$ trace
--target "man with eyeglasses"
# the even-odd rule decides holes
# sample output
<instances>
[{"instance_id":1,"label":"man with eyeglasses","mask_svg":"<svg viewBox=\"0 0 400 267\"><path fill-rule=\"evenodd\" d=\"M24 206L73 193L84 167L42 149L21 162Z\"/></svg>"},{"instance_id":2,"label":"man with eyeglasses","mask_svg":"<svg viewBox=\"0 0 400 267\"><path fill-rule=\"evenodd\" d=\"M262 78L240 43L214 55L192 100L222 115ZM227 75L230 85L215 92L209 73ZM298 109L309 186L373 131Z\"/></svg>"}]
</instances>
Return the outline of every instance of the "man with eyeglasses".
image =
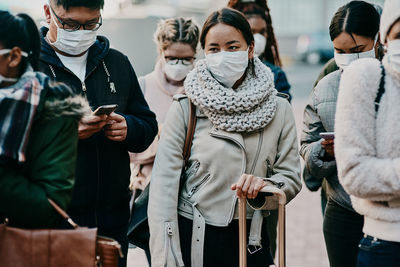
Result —
<instances>
[{"instance_id":1,"label":"man with eyeglasses","mask_svg":"<svg viewBox=\"0 0 400 267\"><path fill-rule=\"evenodd\" d=\"M70 86L75 92L86 96L93 110L100 106L114 104L118 105L116 111L110 114L106 112L94 113L80 121L78 133L79 138L75 185L72 199L68 211L72 218L81 226L98 227L99 234L114 238L121 244L125 257L120 260L120 266L126 266L126 260L128 244L126 234L130 215L129 208L130 192L128 188L130 175L129 157L128 152L143 152L152 142L157 132L157 124L154 113L150 111L141 91L134 71L127 57L121 53L111 48L108 40L102 36L97 36L97 31L102 24L101 10L104 4L104 0L49 0L44 9L48 26L41 29L42 41L40 64L40 70L48 75L58 82L63 82Z\"/></svg>"}]
</instances>

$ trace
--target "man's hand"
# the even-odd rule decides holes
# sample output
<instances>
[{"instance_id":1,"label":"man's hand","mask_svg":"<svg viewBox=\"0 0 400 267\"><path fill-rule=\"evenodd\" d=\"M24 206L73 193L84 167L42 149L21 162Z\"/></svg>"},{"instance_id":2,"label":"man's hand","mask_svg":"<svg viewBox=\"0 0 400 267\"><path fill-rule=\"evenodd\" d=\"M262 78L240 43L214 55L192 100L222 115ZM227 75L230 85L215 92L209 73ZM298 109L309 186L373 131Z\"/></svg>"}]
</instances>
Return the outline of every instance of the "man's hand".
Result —
<instances>
[{"instance_id":1,"label":"man's hand","mask_svg":"<svg viewBox=\"0 0 400 267\"><path fill-rule=\"evenodd\" d=\"M127 124L125 118L122 116L113 112L108 117L107 125L105 127L105 136L109 139L113 141L118 141L120 142L125 140L127 136Z\"/></svg>"},{"instance_id":2,"label":"man's hand","mask_svg":"<svg viewBox=\"0 0 400 267\"><path fill-rule=\"evenodd\" d=\"M260 190L265 186L266 186L266 182L262 179L258 177L253 175L243 174L237 183L233 184L231 187L232 190L236 190L236 195L237 193L238 198L247 198L252 199L256 198Z\"/></svg>"},{"instance_id":3,"label":"man's hand","mask_svg":"<svg viewBox=\"0 0 400 267\"><path fill-rule=\"evenodd\" d=\"M328 155L332 157L333 158L335 158L334 147L334 140L324 140L324 138L321 142L322 147L324 148Z\"/></svg>"},{"instance_id":4,"label":"man's hand","mask_svg":"<svg viewBox=\"0 0 400 267\"><path fill-rule=\"evenodd\" d=\"M79 139L86 139L90 137L95 133L98 132L106 125L107 121L107 115L102 115L98 116L91 114L93 115L83 117L79 123L78 132Z\"/></svg>"}]
</instances>

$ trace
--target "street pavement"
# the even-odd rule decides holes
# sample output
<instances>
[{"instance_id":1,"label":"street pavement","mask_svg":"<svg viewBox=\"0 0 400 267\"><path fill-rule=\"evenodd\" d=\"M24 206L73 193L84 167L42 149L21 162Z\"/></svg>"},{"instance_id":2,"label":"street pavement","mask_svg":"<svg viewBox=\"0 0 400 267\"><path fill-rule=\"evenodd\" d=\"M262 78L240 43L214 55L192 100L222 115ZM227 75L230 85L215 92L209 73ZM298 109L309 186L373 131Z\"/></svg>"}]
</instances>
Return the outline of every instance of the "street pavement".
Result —
<instances>
[{"instance_id":1,"label":"street pavement","mask_svg":"<svg viewBox=\"0 0 400 267\"><path fill-rule=\"evenodd\" d=\"M287 214L286 237L287 243L286 247L287 257L287 267L329 267L322 231L322 217L319 192L310 192L303 184L303 189L293 201L287 205ZM285 71L292 86L293 102L293 106L297 127L299 134L301 130L303 112L308 95L317 76L323 66L310 66L301 64L297 64L285 69ZM148 266L144 252L139 249L130 249L128 256L128 267L146 267Z\"/></svg>"}]
</instances>

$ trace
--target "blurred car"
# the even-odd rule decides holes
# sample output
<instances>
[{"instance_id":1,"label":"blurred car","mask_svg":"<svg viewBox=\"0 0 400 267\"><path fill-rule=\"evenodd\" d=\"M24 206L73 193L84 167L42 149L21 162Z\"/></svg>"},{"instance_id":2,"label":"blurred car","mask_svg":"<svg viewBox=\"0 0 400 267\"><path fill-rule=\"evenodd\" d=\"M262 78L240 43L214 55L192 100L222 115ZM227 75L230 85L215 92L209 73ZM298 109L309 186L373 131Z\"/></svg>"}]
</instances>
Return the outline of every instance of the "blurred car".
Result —
<instances>
[{"instance_id":1,"label":"blurred car","mask_svg":"<svg viewBox=\"0 0 400 267\"><path fill-rule=\"evenodd\" d=\"M297 42L297 53L300 60L306 62L310 64L317 64L325 62L332 58L334 55L334 51L332 43L328 32L324 31L320 31L313 33L299 36Z\"/></svg>"}]
</instances>

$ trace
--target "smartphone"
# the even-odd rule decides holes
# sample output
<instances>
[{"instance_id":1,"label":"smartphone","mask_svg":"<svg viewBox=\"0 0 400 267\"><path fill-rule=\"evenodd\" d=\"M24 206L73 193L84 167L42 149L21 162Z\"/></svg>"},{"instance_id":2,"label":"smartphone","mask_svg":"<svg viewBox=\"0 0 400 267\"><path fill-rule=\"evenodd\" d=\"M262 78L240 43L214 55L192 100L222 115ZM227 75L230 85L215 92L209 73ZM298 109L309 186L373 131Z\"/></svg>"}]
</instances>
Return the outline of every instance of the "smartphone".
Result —
<instances>
[{"instance_id":1,"label":"smartphone","mask_svg":"<svg viewBox=\"0 0 400 267\"><path fill-rule=\"evenodd\" d=\"M322 132L318 135L320 135L320 137L326 140L333 140L335 137L335 133L333 132Z\"/></svg>"},{"instance_id":2,"label":"smartphone","mask_svg":"<svg viewBox=\"0 0 400 267\"><path fill-rule=\"evenodd\" d=\"M100 106L94 111L94 115L109 115L117 109L118 105L116 104L112 104L110 105L104 105Z\"/></svg>"}]
</instances>

